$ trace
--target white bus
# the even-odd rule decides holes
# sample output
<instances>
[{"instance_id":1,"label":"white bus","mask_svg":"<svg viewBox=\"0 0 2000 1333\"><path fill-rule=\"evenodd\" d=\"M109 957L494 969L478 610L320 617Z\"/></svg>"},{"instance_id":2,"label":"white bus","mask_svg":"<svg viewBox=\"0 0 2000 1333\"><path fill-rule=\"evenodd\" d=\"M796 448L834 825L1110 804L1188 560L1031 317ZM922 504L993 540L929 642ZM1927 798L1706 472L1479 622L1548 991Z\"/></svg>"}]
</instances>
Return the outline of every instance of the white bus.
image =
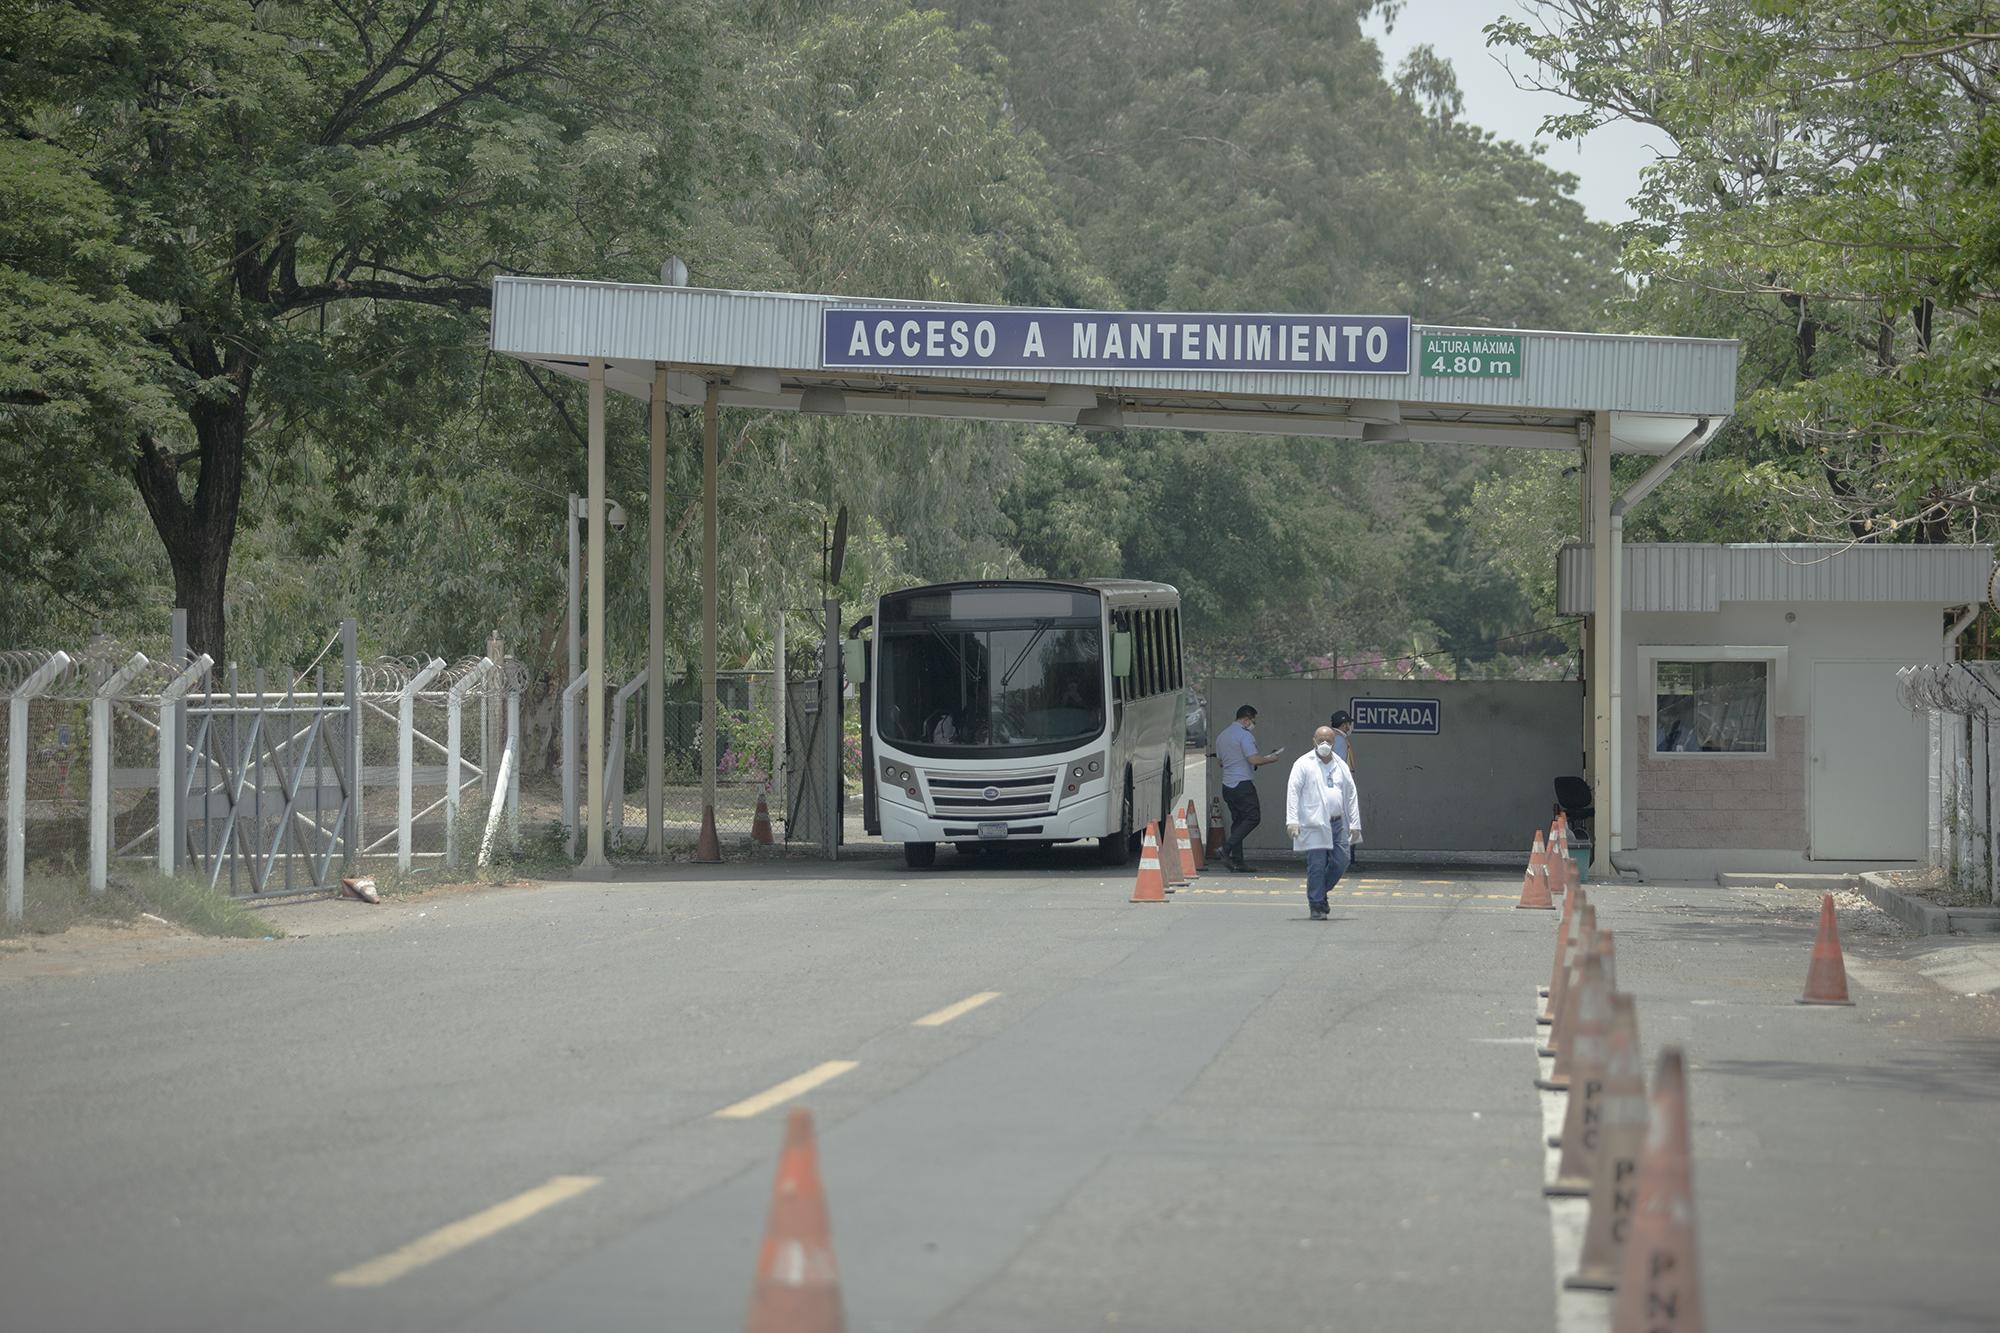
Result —
<instances>
[{"instance_id":1,"label":"white bus","mask_svg":"<svg viewBox=\"0 0 2000 1333\"><path fill-rule=\"evenodd\" d=\"M1171 811L1183 790L1185 727L1179 594L1171 585L1126 580L978 581L910 588L882 596L877 606L862 695L864 825L868 832L904 844L906 861L913 869L933 865L940 842L966 846L1096 840L1106 864L1128 864L1146 824Z\"/></svg>"}]
</instances>

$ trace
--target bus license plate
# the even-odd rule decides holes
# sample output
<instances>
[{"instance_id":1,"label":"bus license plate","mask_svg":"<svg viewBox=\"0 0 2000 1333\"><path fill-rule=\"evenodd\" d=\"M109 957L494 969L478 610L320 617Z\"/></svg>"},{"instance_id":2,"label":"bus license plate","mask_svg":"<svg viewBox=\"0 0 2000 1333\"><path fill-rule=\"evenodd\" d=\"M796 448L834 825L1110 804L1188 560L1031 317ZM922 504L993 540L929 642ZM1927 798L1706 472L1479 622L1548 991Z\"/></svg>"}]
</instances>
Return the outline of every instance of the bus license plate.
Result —
<instances>
[{"instance_id":1,"label":"bus license plate","mask_svg":"<svg viewBox=\"0 0 2000 1333\"><path fill-rule=\"evenodd\" d=\"M1007 824L998 822L987 822L978 824L978 836L982 839L1005 839L1009 832Z\"/></svg>"}]
</instances>

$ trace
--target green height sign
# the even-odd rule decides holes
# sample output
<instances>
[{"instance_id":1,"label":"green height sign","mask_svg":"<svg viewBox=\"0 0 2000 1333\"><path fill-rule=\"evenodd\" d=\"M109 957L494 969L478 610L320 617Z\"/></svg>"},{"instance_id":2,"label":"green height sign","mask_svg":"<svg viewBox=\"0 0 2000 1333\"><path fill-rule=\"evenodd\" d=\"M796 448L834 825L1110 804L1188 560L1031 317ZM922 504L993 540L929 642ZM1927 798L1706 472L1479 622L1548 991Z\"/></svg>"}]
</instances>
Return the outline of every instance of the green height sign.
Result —
<instances>
[{"instance_id":1,"label":"green height sign","mask_svg":"<svg viewBox=\"0 0 2000 1333\"><path fill-rule=\"evenodd\" d=\"M1427 377L1463 377L1518 378L1521 373L1521 338L1518 334L1423 333L1419 373Z\"/></svg>"}]
</instances>

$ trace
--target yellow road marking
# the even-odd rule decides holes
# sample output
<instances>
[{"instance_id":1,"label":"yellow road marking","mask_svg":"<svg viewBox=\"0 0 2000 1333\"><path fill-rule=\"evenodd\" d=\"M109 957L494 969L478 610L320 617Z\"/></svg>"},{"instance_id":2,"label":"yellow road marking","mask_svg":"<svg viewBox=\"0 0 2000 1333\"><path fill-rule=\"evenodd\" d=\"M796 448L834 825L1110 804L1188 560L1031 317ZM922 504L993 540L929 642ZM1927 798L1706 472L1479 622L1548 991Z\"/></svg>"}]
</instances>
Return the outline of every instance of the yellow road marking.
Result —
<instances>
[{"instance_id":1,"label":"yellow road marking","mask_svg":"<svg viewBox=\"0 0 2000 1333\"><path fill-rule=\"evenodd\" d=\"M859 1062L837 1060L825 1062L808 1071L754 1096L714 1112L714 1118L749 1118L801 1095L857 1067Z\"/></svg>"},{"instance_id":2,"label":"yellow road marking","mask_svg":"<svg viewBox=\"0 0 2000 1333\"><path fill-rule=\"evenodd\" d=\"M335 1274L329 1281L334 1286L354 1288L380 1286L474 1244L601 1184L600 1177L558 1176L544 1184L435 1231L385 1255Z\"/></svg>"},{"instance_id":3,"label":"yellow road marking","mask_svg":"<svg viewBox=\"0 0 2000 1333\"><path fill-rule=\"evenodd\" d=\"M912 1025L935 1027L942 1026L998 997L1001 993L988 991L979 993L916 1020Z\"/></svg>"}]
</instances>

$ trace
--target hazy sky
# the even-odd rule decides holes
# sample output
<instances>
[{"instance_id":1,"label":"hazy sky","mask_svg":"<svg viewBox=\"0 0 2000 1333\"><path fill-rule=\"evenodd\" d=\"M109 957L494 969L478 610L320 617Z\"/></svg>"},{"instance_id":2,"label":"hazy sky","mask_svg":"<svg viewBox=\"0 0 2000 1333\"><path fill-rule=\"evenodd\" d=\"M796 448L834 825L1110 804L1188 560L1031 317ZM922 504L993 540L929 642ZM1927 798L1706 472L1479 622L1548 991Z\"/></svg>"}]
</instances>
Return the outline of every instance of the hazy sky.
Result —
<instances>
[{"instance_id":1,"label":"hazy sky","mask_svg":"<svg viewBox=\"0 0 2000 1333\"><path fill-rule=\"evenodd\" d=\"M1453 64L1464 96L1466 119L1504 139L1545 145L1544 159L1553 168L1579 176L1577 196L1591 218L1611 223L1629 220L1633 213L1626 202L1637 187L1640 167L1654 156L1650 145L1661 141L1653 133L1625 123L1606 126L1579 143L1538 137L1537 129L1544 115L1574 109L1573 104L1558 96L1518 88L1498 57L1504 54L1523 75L1534 72L1528 62L1510 48L1488 51L1482 29L1496 18L1523 12L1518 0L1408 0L1392 32L1385 32L1380 16L1371 18L1364 28L1383 50L1385 71L1391 76L1411 47L1427 43Z\"/></svg>"}]
</instances>

